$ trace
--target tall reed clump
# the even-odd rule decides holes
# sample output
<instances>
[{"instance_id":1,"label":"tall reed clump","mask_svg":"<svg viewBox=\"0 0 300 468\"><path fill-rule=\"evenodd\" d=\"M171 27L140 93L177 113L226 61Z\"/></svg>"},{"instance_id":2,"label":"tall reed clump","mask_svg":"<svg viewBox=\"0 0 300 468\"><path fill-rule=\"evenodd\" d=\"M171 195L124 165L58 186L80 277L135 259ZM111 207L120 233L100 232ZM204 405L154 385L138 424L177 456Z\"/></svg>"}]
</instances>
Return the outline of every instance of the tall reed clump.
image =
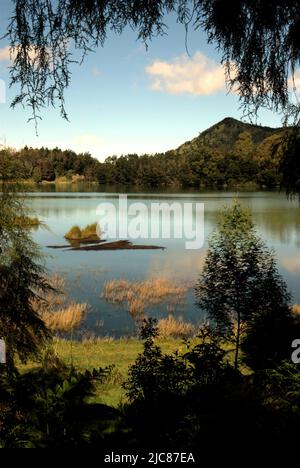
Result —
<instances>
[{"instance_id":1,"label":"tall reed clump","mask_svg":"<svg viewBox=\"0 0 300 468\"><path fill-rule=\"evenodd\" d=\"M45 311L42 317L48 329L54 332L69 332L79 327L84 319L88 308L87 304L78 304L71 302L65 309L59 310L55 312L49 312Z\"/></svg>"},{"instance_id":2,"label":"tall reed clump","mask_svg":"<svg viewBox=\"0 0 300 468\"><path fill-rule=\"evenodd\" d=\"M72 332L81 325L89 309L89 305L85 303L81 304L73 302L69 302L66 291L66 287L64 279L58 275L54 275L49 281L52 288L44 297L44 301L38 304L34 304L41 318L42 318L49 330L53 332Z\"/></svg>"},{"instance_id":3,"label":"tall reed clump","mask_svg":"<svg viewBox=\"0 0 300 468\"><path fill-rule=\"evenodd\" d=\"M165 278L156 278L138 282L132 282L123 279L106 282L104 286L103 296L106 301L116 304L121 304L126 302L129 313L134 317L144 314L147 307L160 304L167 300L175 304L180 303L188 289L188 286L184 285L179 285Z\"/></svg>"},{"instance_id":4,"label":"tall reed clump","mask_svg":"<svg viewBox=\"0 0 300 468\"><path fill-rule=\"evenodd\" d=\"M191 338L197 336L197 327L188 322L184 322L182 318L177 319L170 315L166 318L162 319L158 321L158 326L159 338L163 339L166 338Z\"/></svg>"}]
</instances>

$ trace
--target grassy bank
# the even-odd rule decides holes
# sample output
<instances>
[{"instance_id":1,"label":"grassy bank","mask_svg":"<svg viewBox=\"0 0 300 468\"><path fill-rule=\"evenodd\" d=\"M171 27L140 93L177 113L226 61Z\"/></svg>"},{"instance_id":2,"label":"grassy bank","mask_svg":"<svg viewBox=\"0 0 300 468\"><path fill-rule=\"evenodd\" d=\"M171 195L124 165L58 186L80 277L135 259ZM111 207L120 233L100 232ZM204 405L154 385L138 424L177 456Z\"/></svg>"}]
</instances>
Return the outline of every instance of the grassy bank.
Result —
<instances>
[{"instance_id":1,"label":"grassy bank","mask_svg":"<svg viewBox=\"0 0 300 468\"><path fill-rule=\"evenodd\" d=\"M105 338L91 341L78 342L56 339L53 346L57 355L62 361L68 365L73 364L77 369L82 370L104 367L112 365L116 366L110 377L104 385L98 386L94 401L116 406L121 402L126 400L125 392L122 388L122 382L126 379L128 368L135 360L138 354L143 348L142 342L136 339L124 339L115 340L110 338L104 339ZM186 347L181 339L166 339L158 341L164 352L172 353L177 350L184 351ZM38 366L30 362L27 366L20 366L22 371L26 371Z\"/></svg>"}]
</instances>

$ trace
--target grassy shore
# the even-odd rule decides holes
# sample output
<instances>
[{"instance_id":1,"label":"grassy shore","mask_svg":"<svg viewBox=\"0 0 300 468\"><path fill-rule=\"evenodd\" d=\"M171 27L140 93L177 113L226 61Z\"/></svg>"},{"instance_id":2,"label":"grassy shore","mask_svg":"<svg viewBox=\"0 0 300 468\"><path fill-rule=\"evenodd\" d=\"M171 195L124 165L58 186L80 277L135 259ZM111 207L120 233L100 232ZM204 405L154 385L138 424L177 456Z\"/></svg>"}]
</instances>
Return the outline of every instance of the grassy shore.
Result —
<instances>
[{"instance_id":1,"label":"grassy shore","mask_svg":"<svg viewBox=\"0 0 300 468\"><path fill-rule=\"evenodd\" d=\"M137 339L129 339L123 338L118 340L109 338L104 338L91 341L76 342L59 339L54 340L53 347L57 355L62 361L68 365L73 364L78 370L83 370L116 365L111 375L105 383L97 387L97 391L93 401L104 403L116 407L121 403L126 401L126 396L122 386L123 381L126 379L129 366L134 363L137 356L143 349L143 343ZM186 350L186 346L181 339L166 339L159 340L159 344L164 352L172 353L177 350L182 351ZM20 366L21 371L25 372L34 368L38 367L39 364L29 363L25 366Z\"/></svg>"}]
</instances>

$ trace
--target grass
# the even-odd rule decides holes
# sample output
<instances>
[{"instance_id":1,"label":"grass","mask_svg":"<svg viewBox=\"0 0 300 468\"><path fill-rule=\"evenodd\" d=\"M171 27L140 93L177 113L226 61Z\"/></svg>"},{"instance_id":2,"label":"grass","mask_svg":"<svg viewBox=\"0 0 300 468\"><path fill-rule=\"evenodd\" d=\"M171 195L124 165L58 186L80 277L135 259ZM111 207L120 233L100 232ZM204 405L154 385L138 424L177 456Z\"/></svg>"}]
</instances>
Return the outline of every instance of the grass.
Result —
<instances>
[{"instance_id":1,"label":"grass","mask_svg":"<svg viewBox=\"0 0 300 468\"><path fill-rule=\"evenodd\" d=\"M121 384L126 380L128 373L128 369L135 361L138 355L143 349L143 342L135 338L127 338L115 339L109 338L100 338L78 341L73 341L55 338L51 348L56 356L68 366L72 365L81 371L90 370L101 367L115 366L114 370L104 383L97 385L95 395L90 401L117 407L122 403L126 402L126 394ZM187 351L187 346L181 338L164 337L162 336L155 340L164 353L171 354L177 351L182 354ZM19 365L21 372L24 372L38 368L41 364L30 362L26 365ZM228 352L228 359L232 364L234 356L232 346L229 342L228 344L223 345ZM191 338L189 342L193 345L199 342L199 338ZM249 369L244 367L241 372L249 373Z\"/></svg>"},{"instance_id":2,"label":"grass","mask_svg":"<svg viewBox=\"0 0 300 468\"><path fill-rule=\"evenodd\" d=\"M86 340L79 342L64 340L56 338L54 341L53 346L55 353L62 361L68 365L73 365L78 369L82 371L87 369L91 370L95 368L104 367L112 365L116 365L115 369L105 383L97 386L96 394L92 401L107 404L116 407L122 402L126 401L126 396L121 383L126 379L129 366L135 362L137 356L143 349L143 343L137 339L131 338L123 338L118 340L110 338L105 338L90 340ZM184 351L187 349L181 339L167 339L159 340L159 344L162 348L163 352L172 353L177 350ZM25 366L20 364L20 370L24 372L38 367L38 364L30 362Z\"/></svg>"},{"instance_id":3,"label":"grass","mask_svg":"<svg viewBox=\"0 0 300 468\"><path fill-rule=\"evenodd\" d=\"M127 308L130 314L134 317L138 317L144 315L147 307L160 304L167 300L173 304L173 305L181 302L188 289L187 285L181 285L164 278L156 278L138 282L132 282L123 279L106 282L104 286L103 297L107 302L118 304L127 303Z\"/></svg>"},{"instance_id":4,"label":"grass","mask_svg":"<svg viewBox=\"0 0 300 468\"><path fill-rule=\"evenodd\" d=\"M93 240L98 239L99 239L99 229L97 232L97 229L98 223L93 223L81 229L79 226L74 226L65 234L65 238L68 240L72 241L77 241L89 239Z\"/></svg>"}]
</instances>

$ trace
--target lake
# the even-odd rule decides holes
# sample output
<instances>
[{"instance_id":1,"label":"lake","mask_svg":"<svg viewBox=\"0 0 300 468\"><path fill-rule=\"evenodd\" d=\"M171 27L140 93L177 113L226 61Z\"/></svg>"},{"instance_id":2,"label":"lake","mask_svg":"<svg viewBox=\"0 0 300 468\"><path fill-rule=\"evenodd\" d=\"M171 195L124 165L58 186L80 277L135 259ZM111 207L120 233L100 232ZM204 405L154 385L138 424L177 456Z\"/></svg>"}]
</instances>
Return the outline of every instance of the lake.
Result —
<instances>
[{"instance_id":1,"label":"lake","mask_svg":"<svg viewBox=\"0 0 300 468\"><path fill-rule=\"evenodd\" d=\"M251 209L258 231L267 244L274 249L281 274L287 282L295 303L300 303L300 208L297 200L289 201L284 193L270 192L232 192L136 193L128 194L129 203L143 203L147 208L153 203L162 202L183 204L190 203L204 203L204 231L205 245L199 250L186 250L184 239L138 239L135 243L164 246L166 250L129 250L86 252L48 249L47 246L65 244L64 235L73 225L83 226L98 221L97 208L103 202L112 203L118 211L118 193L77 192L48 192L27 193L29 206L47 226L34 232L34 237L46 256L46 265L50 273L57 273L65 278L70 296L76 302L88 302L91 307L85 322L82 333L100 336L110 335L116 337L132 334L136 329L135 321L129 314L125 305L116 305L108 303L101 297L105 283L110 280L125 279L132 281L140 281L153 278L165 278L179 283L184 282L189 284L190 288L182 301L171 308L169 303L163 303L150 308L146 313L155 317L166 317L171 313L178 317L197 323L203 320L203 314L196 306L192 286L197 280L203 264L209 236L215 226L218 211L238 196L242 203ZM170 221L176 224L176 218Z\"/></svg>"}]
</instances>

